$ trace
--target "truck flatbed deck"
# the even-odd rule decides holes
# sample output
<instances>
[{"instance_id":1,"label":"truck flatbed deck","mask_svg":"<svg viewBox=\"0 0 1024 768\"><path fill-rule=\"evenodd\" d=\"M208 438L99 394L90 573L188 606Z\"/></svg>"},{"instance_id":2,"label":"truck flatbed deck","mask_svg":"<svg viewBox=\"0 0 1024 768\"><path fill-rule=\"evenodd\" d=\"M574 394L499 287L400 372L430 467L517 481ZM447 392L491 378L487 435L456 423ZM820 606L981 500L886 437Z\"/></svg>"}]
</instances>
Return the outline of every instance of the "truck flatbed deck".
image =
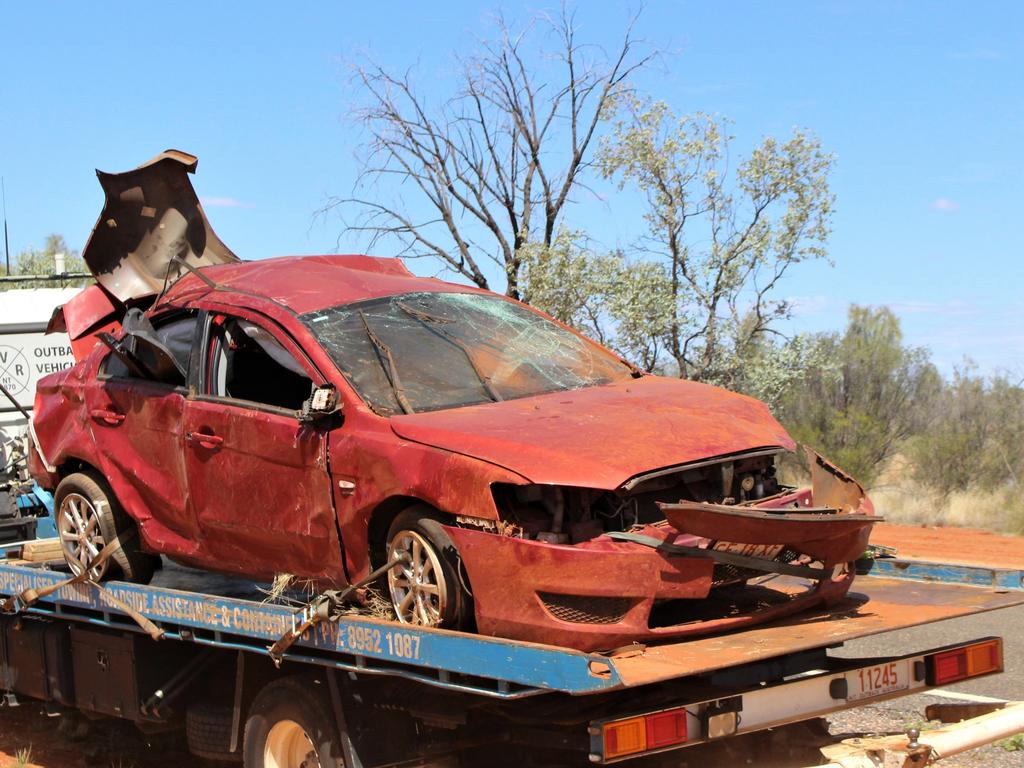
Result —
<instances>
[{"instance_id":1,"label":"truck flatbed deck","mask_svg":"<svg viewBox=\"0 0 1024 768\"><path fill-rule=\"evenodd\" d=\"M522 698L551 690L580 696L706 674L810 650L835 646L854 639L951 618L1024 604L1024 589L1005 590L936 582L928 583L869 575L858 577L853 590L837 605L732 633L663 644L628 647L606 655L442 630L418 628L356 613L314 628L288 651L284 661L307 662L361 673L399 676L445 688L505 699ZM269 602L254 583L167 564L150 586L108 581L104 588L163 629L167 639L266 654L271 644L300 621L295 607ZM27 607L26 613L132 631L141 631L130 617L111 604L104 592L88 585L69 585ZM0 594L9 596L50 586L67 578L68 573L43 567L0 563Z\"/></svg>"},{"instance_id":2,"label":"truck flatbed deck","mask_svg":"<svg viewBox=\"0 0 1024 768\"><path fill-rule=\"evenodd\" d=\"M689 675L701 674L792 653L844 643L856 639L948 619L1024 604L1024 591L994 591L990 588L941 582L923 583L902 579L861 575L843 603L738 632L646 648L642 654L612 660L623 685L634 686L670 679L682 669Z\"/></svg>"}]
</instances>

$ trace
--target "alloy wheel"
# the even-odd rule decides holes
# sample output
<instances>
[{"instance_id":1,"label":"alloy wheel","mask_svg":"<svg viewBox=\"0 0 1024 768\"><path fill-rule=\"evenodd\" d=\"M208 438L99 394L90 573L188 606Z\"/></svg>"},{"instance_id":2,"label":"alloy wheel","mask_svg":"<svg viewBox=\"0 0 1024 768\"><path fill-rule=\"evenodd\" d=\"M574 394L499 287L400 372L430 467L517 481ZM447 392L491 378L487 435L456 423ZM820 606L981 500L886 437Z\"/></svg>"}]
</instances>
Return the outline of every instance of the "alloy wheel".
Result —
<instances>
[{"instance_id":1,"label":"alloy wheel","mask_svg":"<svg viewBox=\"0 0 1024 768\"><path fill-rule=\"evenodd\" d=\"M388 561L398 561L388 573L388 584L393 606L398 618L402 623L434 627L441 625L447 609L447 592L445 578L440 558L430 541L422 534L413 530L400 530L393 537L388 550Z\"/></svg>"},{"instance_id":2,"label":"alloy wheel","mask_svg":"<svg viewBox=\"0 0 1024 768\"><path fill-rule=\"evenodd\" d=\"M75 491L66 495L61 502L57 515L59 535L65 558L72 571L77 575L82 573L86 567L103 549L105 542L100 525L100 515L93 501ZM100 580L107 571L109 560L91 569L89 576L94 580Z\"/></svg>"}]
</instances>

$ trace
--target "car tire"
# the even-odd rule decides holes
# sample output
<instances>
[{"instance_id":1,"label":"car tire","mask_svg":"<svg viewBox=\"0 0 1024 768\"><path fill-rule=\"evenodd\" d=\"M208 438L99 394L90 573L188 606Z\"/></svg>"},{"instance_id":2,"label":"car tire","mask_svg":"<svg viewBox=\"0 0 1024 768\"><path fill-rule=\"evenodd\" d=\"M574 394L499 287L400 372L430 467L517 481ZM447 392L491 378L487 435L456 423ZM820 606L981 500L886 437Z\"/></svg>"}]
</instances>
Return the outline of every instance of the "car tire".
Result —
<instances>
[{"instance_id":1,"label":"car tire","mask_svg":"<svg viewBox=\"0 0 1024 768\"><path fill-rule=\"evenodd\" d=\"M160 562L159 557L145 553L142 549L135 522L124 510L104 480L90 473L80 472L68 475L60 482L54 494L54 514L66 561L74 574L82 571L82 541L68 541L69 536L81 531L80 526L85 525L85 538L90 540L86 547L92 556L106 544L117 538L121 543L111 556L93 575L94 580L103 580L119 574L127 581L144 584L149 582Z\"/></svg>"},{"instance_id":2,"label":"car tire","mask_svg":"<svg viewBox=\"0 0 1024 768\"><path fill-rule=\"evenodd\" d=\"M344 760L335 719L331 715L331 708L322 693L323 686L318 686L310 677L296 676L281 679L268 684L256 697L249 711L244 733L243 761L246 768L297 768L301 766L325 768L344 768Z\"/></svg>"},{"instance_id":3,"label":"car tire","mask_svg":"<svg viewBox=\"0 0 1024 768\"><path fill-rule=\"evenodd\" d=\"M463 630L471 629L474 616L471 593L467 587L468 581L455 545L444 529L438 512L424 505L418 505L401 512L391 524L387 536L386 561L393 559L395 552L400 551L415 555L420 561L413 567L397 566L388 573L384 582L386 593L398 620L407 624ZM427 562L431 564L429 572L423 577Z\"/></svg>"}]
</instances>

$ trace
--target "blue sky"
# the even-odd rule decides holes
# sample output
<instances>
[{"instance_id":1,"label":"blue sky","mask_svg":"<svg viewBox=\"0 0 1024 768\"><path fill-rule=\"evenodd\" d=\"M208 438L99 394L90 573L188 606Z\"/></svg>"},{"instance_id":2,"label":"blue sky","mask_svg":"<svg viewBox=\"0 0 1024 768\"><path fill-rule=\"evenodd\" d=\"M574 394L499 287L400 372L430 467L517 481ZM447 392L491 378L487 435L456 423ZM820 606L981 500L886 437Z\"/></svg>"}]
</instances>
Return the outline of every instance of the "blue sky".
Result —
<instances>
[{"instance_id":1,"label":"blue sky","mask_svg":"<svg viewBox=\"0 0 1024 768\"><path fill-rule=\"evenodd\" d=\"M794 126L812 130L838 159L832 185L838 199L830 250L835 266L804 265L787 280L782 292L798 303L789 331L840 328L849 302L889 305L901 316L909 342L928 346L944 371L970 356L985 370L1009 368L1024 377L1024 268L1019 221L1024 188L1024 5L1015 2L963 3L920 2L714 3L649 0L638 33L668 53L661 66L641 76L636 85L681 112L715 112L735 120L736 152L742 154L764 135L785 136ZM172 6L135 3L34 3L4 4L0 53L0 174L5 178L12 253L41 244L46 234L59 231L80 250L103 203L92 169L123 171L171 146L200 156L196 186L219 235L244 259L283 254L361 250L359 241L342 237L338 219L313 217L329 195L349 193L359 166L353 157L360 136L347 117L358 96L350 86L349 65L366 55L395 70L413 66L428 95L443 96L457 59L491 31L492 14L499 8L515 23L551 6L540 3L177 3ZM568 225L587 230L606 247L626 245L641 231L640 210L625 197L612 195L604 201L583 201L566 212ZM635 4L587 2L577 5L582 37L613 46Z\"/></svg>"}]
</instances>

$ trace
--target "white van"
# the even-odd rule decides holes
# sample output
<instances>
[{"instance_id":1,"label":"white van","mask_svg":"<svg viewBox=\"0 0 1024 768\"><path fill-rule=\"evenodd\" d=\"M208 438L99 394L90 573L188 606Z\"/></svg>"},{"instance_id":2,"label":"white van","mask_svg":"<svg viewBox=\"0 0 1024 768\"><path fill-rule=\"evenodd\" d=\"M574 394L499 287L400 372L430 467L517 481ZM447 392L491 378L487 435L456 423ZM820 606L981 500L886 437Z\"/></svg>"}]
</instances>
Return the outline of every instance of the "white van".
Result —
<instances>
[{"instance_id":1,"label":"white van","mask_svg":"<svg viewBox=\"0 0 1024 768\"><path fill-rule=\"evenodd\" d=\"M22 515L15 498L14 488L28 481L25 465L27 424L23 411L32 412L37 380L51 373L71 366L75 363L68 336L62 332L44 335L47 324L55 308L76 295L82 288L33 288L0 291L0 384L3 388L0 392L0 544L35 537L36 517Z\"/></svg>"}]
</instances>

